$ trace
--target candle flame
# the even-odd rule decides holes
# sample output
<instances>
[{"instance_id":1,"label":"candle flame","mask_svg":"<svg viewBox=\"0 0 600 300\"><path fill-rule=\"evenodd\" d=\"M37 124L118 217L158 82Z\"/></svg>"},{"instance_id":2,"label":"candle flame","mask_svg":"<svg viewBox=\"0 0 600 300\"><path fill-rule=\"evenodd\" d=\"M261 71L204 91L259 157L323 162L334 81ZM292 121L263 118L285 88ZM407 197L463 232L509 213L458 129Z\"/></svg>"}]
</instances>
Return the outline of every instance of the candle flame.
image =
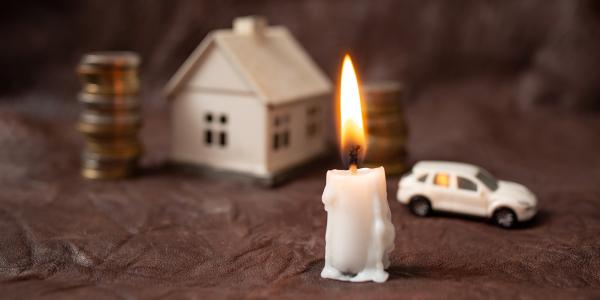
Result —
<instances>
[{"instance_id":1,"label":"candle flame","mask_svg":"<svg viewBox=\"0 0 600 300\"><path fill-rule=\"evenodd\" d=\"M363 111L361 105L361 95L357 76L350 56L346 54L343 61L339 95L340 117L340 147L342 158L346 164L356 167L359 161L363 158L366 151L366 142L365 129L363 121Z\"/></svg>"}]
</instances>

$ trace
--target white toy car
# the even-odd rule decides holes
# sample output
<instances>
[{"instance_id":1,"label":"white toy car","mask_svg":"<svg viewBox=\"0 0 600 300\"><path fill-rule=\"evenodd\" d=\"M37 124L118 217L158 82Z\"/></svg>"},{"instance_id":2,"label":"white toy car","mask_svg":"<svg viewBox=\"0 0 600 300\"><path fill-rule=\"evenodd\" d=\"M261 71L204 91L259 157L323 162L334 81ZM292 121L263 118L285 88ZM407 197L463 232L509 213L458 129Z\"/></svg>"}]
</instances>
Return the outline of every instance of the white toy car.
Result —
<instances>
[{"instance_id":1,"label":"white toy car","mask_svg":"<svg viewBox=\"0 0 600 300\"><path fill-rule=\"evenodd\" d=\"M427 216L433 211L443 211L490 218L502 227L507 228L513 227L516 223L530 220L537 212L537 201L535 196L531 191L521 184L496 179L482 168L472 165L463 163L436 161L423 161L416 164L411 171L400 179L397 197L398 201L409 206L410 210L417 216Z\"/></svg>"}]
</instances>

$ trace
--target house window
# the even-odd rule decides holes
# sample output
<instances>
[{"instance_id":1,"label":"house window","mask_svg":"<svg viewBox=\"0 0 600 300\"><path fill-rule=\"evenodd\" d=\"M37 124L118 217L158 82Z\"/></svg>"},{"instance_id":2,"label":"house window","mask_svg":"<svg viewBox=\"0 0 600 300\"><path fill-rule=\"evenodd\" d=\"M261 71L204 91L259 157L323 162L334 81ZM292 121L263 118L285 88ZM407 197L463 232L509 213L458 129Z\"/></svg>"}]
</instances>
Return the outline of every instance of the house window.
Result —
<instances>
[{"instance_id":1,"label":"house window","mask_svg":"<svg viewBox=\"0 0 600 300\"><path fill-rule=\"evenodd\" d=\"M212 143L212 131L210 130L205 130L204 138L206 146L207 145L211 145Z\"/></svg>"},{"instance_id":2,"label":"house window","mask_svg":"<svg viewBox=\"0 0 600 300\"><path fill-rule=\"evenodd\" d=\"M289 147L290 143L290 134L288 130L281 132L277 132L273 134L273 145L272 145L274 150L278 150L280 149Z\"/></svg>"},{"instance_id":3,"label":"house window","mask_svg":"<svg viewBox=\"0 0 600 300\"><path fill-rule=\"evenodd\" d=\"M273 148L274 150L278 150L279 148L279 134L277 133L276 132L273 136Z\"/></svg>"},{"instance_id":4,"label":"house window","mask_svg":"<svg viewBox=\"0 0 600 300\"><path fill-rule=\"evenodd\" d=\"M219 143L221 147L223 147L227 145L227 136L226 132L222 131L219 135Z\"/></svg>"},{"instance_id":5,"label":"house window","mask_svg":"<svg viewBox=\"0 0 600 300\"><path fill-rule=\"evenodd\" d=\"M317 125L309 122L309 123L307 124L306 133L308 137L313 137L317 135L318 129Z\"/></svg>"},{"instance_id":6,"label":"house window","mask_svg":"<svg viewBox=\"0 0 600 300\"><path fill-rule=\"evenodd\" d=\"M316 136L319 134L320 130L320 120L321 120L319 107L315 106L312 106L306 109L306 133L307 137L311 138Z\"/></svg>"},{"instance_id":7,"label":"house window","mask_svg":"<svg viewBox=\"0 0 600 300\"><path fill-rule=\"evenodd\" d=\"M228 122L228 118L226 114L216 115L208 111L204 116L205 124L204 141L207 146L217 145L217 142L220 147L225 147L228 143L228 139L227 135L226 126Z\"/></svg>"},{"instance_id":8,"label":"house window","mask_svg":"<svg viewBox=\"0 0 600 300\"><path fill-rule=\"evenodd\" d=\"M289 128L290 122L290 117L287 113L283 115L279 115L275 116L273 121L274 129L273 137L272 142L272 146L274 150L277 150L289 147L291 141L290 136L290 132Z\"/></svg>"},{"instance_id":9,"label":"house window","mask_svg":"<svg viewBox=\"0 0 600 300\"><path fill-rule=\"evenodd\" d=\"M289 146L289 130L288 132L287 130L282 133L281 132L282 138L282 146L287 147Z\"/></svg>"}]
</instances>

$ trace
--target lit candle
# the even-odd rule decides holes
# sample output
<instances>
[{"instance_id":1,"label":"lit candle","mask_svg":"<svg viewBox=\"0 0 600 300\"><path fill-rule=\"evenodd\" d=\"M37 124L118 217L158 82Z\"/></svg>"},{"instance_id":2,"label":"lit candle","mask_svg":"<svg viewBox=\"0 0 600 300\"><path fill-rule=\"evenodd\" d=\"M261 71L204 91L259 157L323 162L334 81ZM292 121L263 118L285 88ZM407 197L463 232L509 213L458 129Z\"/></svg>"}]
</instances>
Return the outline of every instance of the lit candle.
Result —
<instances>
[{"instance_id":1,"label":"lit candle","mask_svg":"<svg viewBox=\"0 0 600 300\"><path fill-rule=\"evenodd\" d=\"M328 170L326 180L326 185L322 198L328 217L327 221L325 255L325 264L321 277L347 281L359 282L366 281L385 282L389 276L385 270L389 265L389 253L393 250L395 234L394 226L391 222L391 214L387 200L385 174L384 168L357 168L366 150L366 142L358 81L351 59L347 54L343 62L341 77L339 99L340 121L340 147L344 163L349 166L349 170Z\"/></svg>"}]
</instances>

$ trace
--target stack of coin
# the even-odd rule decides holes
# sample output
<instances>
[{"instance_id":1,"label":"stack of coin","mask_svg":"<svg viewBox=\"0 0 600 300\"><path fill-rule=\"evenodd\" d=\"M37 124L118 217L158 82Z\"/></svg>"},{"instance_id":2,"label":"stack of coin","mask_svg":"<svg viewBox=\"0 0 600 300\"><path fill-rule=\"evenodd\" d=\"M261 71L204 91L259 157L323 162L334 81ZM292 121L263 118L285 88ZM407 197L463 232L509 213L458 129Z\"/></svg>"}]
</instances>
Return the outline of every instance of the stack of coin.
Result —
<instances>
[{"instance_id":1,"label":"stack of coin","mask_svg":"<svg viewBox=\"0 0 600 300\"><path fill-rule=\"evenodd\" d=\"M142 149L138 134L141 124L140 108L137 96L139 88L138 71L140 59L137 54L130 52L97 52L84 55L78 67L77 71L82 82L82 90L77 97L83 108L76 128L85 136L85 147L82 154L82 176L91 179L113 179L126 177L135 173L137 165Z\"/></svg>"},{"instance_id":2,"label":"stack of coin","mask_svg":"<svg viewBox=\"0 0 600 300\"><path fill-rule=\"evenodd\" d=\"M384 166L387 174L399 174L405 170L406 149L407 135L407 125L404 117L403 100L403 90L401 84L394 82L382 82L378 83L367 84L363 86L363 96L366 103L366 125L367 131L368 147L365 159L365 165L373 167L378 166Z\"/></svg>"}]
</instances>

